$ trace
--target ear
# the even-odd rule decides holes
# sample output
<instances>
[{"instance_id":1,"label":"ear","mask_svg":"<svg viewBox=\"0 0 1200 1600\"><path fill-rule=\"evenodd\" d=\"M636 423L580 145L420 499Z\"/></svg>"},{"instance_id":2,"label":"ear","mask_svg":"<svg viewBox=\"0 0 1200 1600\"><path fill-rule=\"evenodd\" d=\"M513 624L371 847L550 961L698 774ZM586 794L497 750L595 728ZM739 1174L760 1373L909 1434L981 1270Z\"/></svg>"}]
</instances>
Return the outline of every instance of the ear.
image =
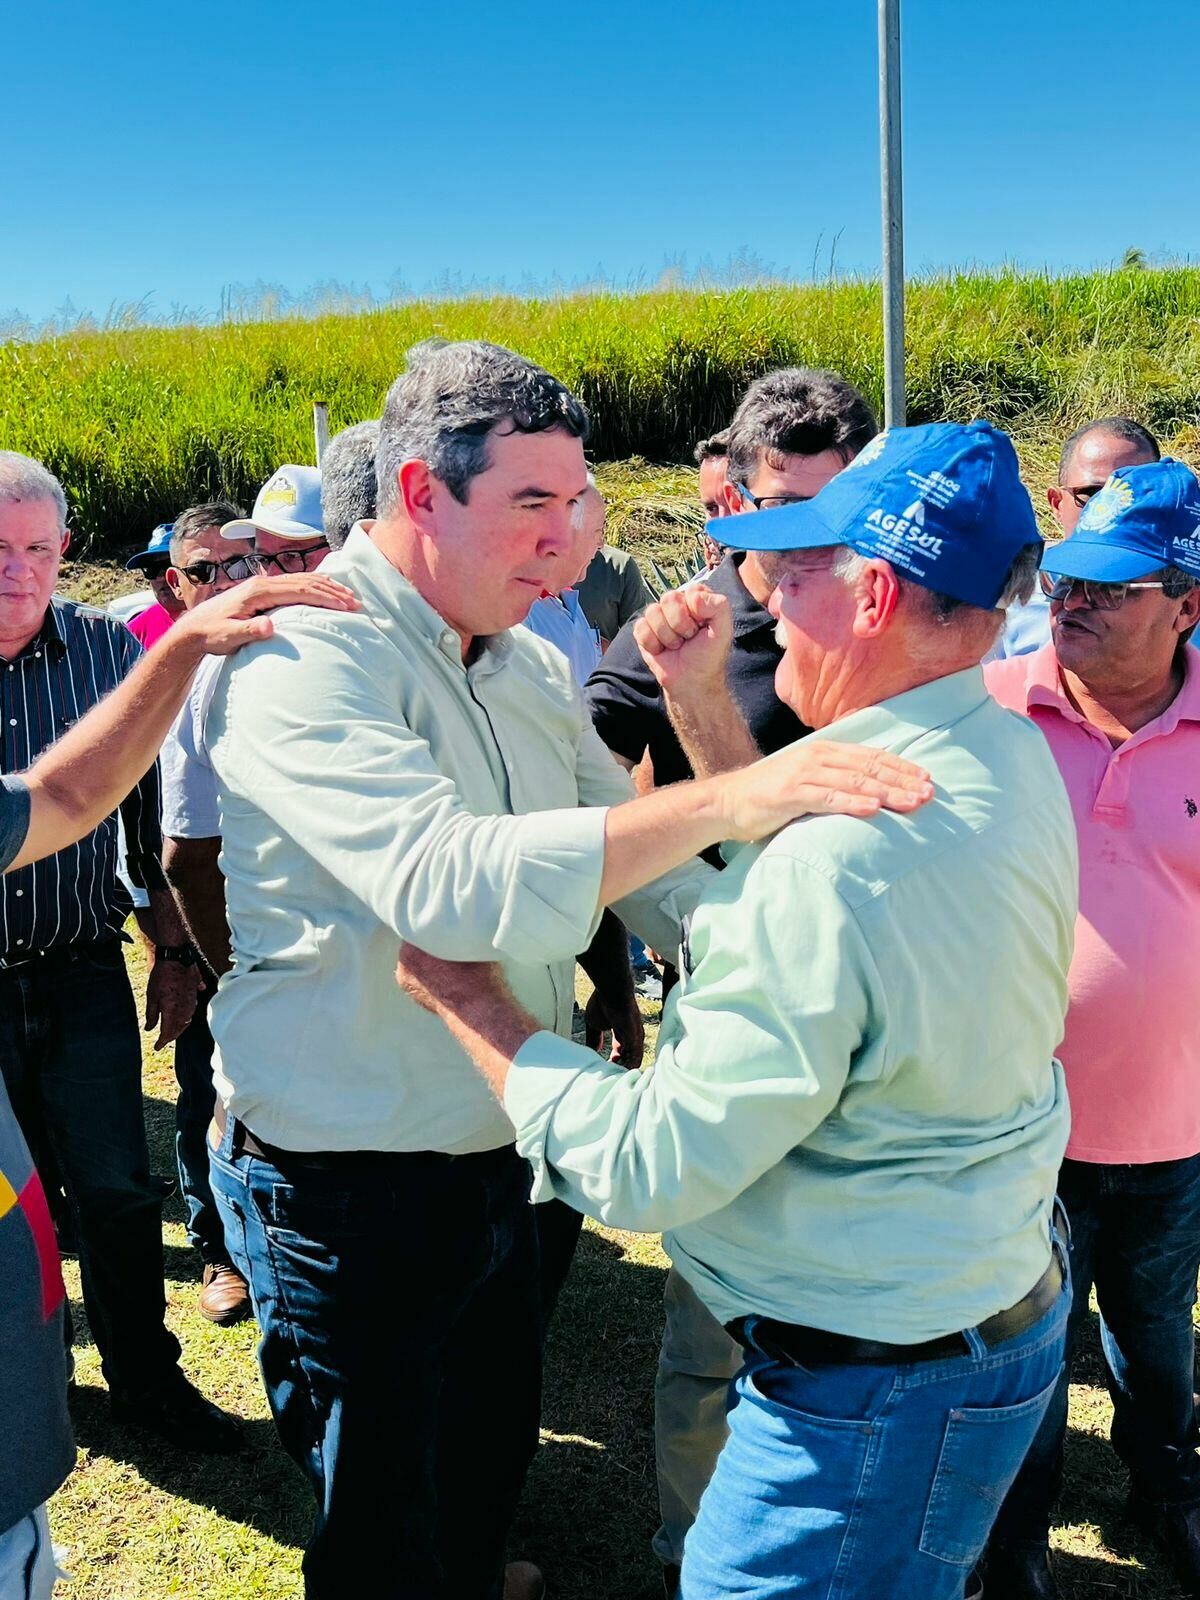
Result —
<instances>
[{"instance_id":1,"label":"ear","mask_svg":"<svg viewBox=\"0 0 1200 1600\"><path fill-rule=\"evenodd\" d=\"M1047 488L1046 493L1047 501L1055 518L1059 520L1062 504L1065 497L1065 492L1062 487L1055 485Z\"/></svg>"},{"instance_id":2,"label":"ear","mask_svg":"<svg viewBox=\"0 0 1200 1600\"><path fill-rule=\"evenodd\" d=\"M427 464L422 460L414 458L404 461L398 470L397 477L401 500L406 516L420 531L427 534L433 532L434 510L434 477Z\"/></svg>"},{"instance_id":3,"label":"ear","mask_svg":"<svg viewBox=\"0 0 1200 1600\"><path fill-rule=\"evenodd\" d=\"M891 565L884 560L871 560L860 575L855 587L856 608L852 624L852 632L855 638L867 640L879 638L889 627L896 613L900 594L899 582Z\"/></svg>"},{"instance_id":4,"label":"ear","mask_svg":"<svg viewBox=\"0 0 1200 1600\"><path fill-rule=\"evenodd\" d=\"M1197 625L1200 620L1200 586L1188 592L1182 599L1180 603L1180 609L1175 622L1176 631L1181 633Z\"/></svg>"},{"instance_id":5,"label":"ear","mask_svg":"<svg viewBox=\"0 0 1200 1600\"><path fill-rule=\"evenodd\" d=\"M166 581L174 596L182 602L181 581L180 574L174 566L169 566L165 575Z\"/></svg>"},{"instance_id":6,"label":"ear","mask_svg":"<svg viewBox=\"0 0 1200 1600\"><path fill-rule=\"evenodd\" d=\"M725 507L725 513L735 515L754 510L753 506L746 500L738 487L726 477L722 482L721 489L721 497Z\"/></svg>"},{"instance_id":7,"label":"ear","mask_svg":"<svg viewBox=\"0 0 1200 1600\"><path fill-rule=\"evenodd\" d=\"M71 537L71 533L69 527L63 530L60 547L60 559L66 552L70 543Z\"/></svg>"}]
</instances>

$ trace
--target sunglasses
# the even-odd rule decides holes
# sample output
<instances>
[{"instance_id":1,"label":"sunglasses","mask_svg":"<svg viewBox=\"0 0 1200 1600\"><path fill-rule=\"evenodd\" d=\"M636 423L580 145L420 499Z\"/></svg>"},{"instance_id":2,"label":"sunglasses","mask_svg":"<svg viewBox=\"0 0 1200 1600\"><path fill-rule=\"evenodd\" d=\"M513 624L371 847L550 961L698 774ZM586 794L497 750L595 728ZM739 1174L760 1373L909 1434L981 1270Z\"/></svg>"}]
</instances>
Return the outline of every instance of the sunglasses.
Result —
<instances>
[{"instance_id":1,"label":"sunglasses","mask_svg":"<svg viewBox=\"0 0 1200 1600\"><path fill-rule=\"evenodd\" d=\"M1070 496L1078 509L1083 509L1091 499L1105 486L1102 482L1094 484L1075 487L1061 486L1064 493Z\"/></svg>"},{"instance_id":2,"label":"sunglasses","mask_svg":"<svg viewBox=\"0 0 1200 1600\"><path fill-rule=\"evenodd\" d=\"M317 552L324 552L330 549L327 540L320 540L306 547L286 549L273 554L255 553L252 559L258 572L268 573L273 570L281 574L297 575L306 571L306 558Z\"/></svg>"},{"instance_id":3,"label":"sunglasses","mask_svg":"<svg viewBox=\"0 0 1200 1600\"><path fill-rule=\"evenodd\" d=\"M259 570L256 557L246 554L218 562L201 558L187 566L176 569L196 586L210 585L217 577L218 573L224 573L231 581L239 582L256 575Z\"/></svg>"},{"instance_id":4,"label":"sunglasses","mask_svg":"<svg viewBox=\"0 0 1200 1600\"><path fill-rule=\"evenodd\" d=\"M1086 604L1097 610L1114 611L1120 608L1132 589L1164 589L1163 581L1107 582L1078 579L1064 576L1056 577L1044 571L1039 573L1039 582L1044 594L1052 600L1065 602L1075 590L1080 590Z\"/></svg>"}]
</instances>

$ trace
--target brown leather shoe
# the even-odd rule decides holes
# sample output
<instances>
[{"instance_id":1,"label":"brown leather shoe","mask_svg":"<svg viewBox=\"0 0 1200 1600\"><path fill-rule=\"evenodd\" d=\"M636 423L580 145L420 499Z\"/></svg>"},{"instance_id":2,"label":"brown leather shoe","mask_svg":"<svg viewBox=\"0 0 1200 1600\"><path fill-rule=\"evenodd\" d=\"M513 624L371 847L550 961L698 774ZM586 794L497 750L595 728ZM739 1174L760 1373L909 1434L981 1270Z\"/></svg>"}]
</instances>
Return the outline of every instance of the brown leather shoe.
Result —
<instances>
[{"instance_id":1,"label":"brown leather shoe","mask_svg":"<svg viewBox=\"0 0 1200 1600\"><path fill-rule=\"evenodd\" d=\"M235 1324L250 1315L251 1305L247 1283L231 1264L218 1262L206 1264L203 1269L202 1286L198 1301L199 1312L209 1321L224 1326Z\"/></svg>"}]
</instances>

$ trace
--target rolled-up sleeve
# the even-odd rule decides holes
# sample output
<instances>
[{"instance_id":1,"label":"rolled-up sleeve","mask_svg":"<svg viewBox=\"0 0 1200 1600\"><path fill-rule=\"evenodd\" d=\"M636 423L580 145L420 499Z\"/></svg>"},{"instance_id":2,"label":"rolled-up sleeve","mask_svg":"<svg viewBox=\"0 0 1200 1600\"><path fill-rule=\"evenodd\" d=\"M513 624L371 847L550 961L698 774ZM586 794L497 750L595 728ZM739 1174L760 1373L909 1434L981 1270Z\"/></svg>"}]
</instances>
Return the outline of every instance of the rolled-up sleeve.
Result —
<instances>
[{"instance_id":1,"label":"rolled-up sleeve","mask_svg":"<svg viewBox=\"0 0 1200 1600\"><path fill-rule=\"evenodd\" d=\"M305 674L295 673L296 641L279 636L251 649L230 667L216 690L206 728L210 756L220 781L234 794L251 801L400 938L442 958L464 961L506 959L519 964L543 965L572 957L588 943L596 916L604 859L605 809L557 809L521 815L477 816L467 811L453 781L438 769L428 742L397 718L396 707L361 656L360 642L327 626L304 632Z\"/></svg>"},{"instance_id":2,"label":"rolled-up sleeve","mask_svg":"<svg viewBox=\"0 0 1200 1600\"><path fill-rule=\"evenodd\" d=\"M651 1070L628 1073L584 1049L543 1031L525 1043L509 1074L503 1103L517 1130L518 1149L535 1167L534 1198L557 1197L609 1225L645 1232L679 1228L723 1208L795 1149L836 1106L876 1005L874 965L856 919L824 876L788 860L758 860L737 900L702 908L704 951L664 1023L665 1042Z\"/></svg>"}]
</instances>

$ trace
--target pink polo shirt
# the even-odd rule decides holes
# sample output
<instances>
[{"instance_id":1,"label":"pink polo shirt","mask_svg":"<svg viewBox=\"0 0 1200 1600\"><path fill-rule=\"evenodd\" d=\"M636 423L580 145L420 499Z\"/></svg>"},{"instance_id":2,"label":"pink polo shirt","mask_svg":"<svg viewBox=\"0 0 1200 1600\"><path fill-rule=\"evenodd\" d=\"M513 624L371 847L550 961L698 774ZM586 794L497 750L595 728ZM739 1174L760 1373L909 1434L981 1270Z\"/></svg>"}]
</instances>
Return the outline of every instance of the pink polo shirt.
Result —
<instances>
[{"instance_id":1,"label":"pink polo shirt","mask_svg":"<svg viewBox=\"0 0 1200 1600\"><path fill-rule=\"evenodd\" d=\"M992 663L985 668L986 684L1000 704L1031 716L1049 743L1071 799L1079 839L1080 899L1065 1037L1060 1053L1071 1099L1072 1127L1066 1157L1089 1163L1140 1164L1184 1158L1200 1153L1200 1027L1194 996L1200 975L1200 651L1185 650L1185 681L1168 710L1116 749L1073 708L1062 687L1052 644L1034 653Z\"/></svg>"}]
</instances>

